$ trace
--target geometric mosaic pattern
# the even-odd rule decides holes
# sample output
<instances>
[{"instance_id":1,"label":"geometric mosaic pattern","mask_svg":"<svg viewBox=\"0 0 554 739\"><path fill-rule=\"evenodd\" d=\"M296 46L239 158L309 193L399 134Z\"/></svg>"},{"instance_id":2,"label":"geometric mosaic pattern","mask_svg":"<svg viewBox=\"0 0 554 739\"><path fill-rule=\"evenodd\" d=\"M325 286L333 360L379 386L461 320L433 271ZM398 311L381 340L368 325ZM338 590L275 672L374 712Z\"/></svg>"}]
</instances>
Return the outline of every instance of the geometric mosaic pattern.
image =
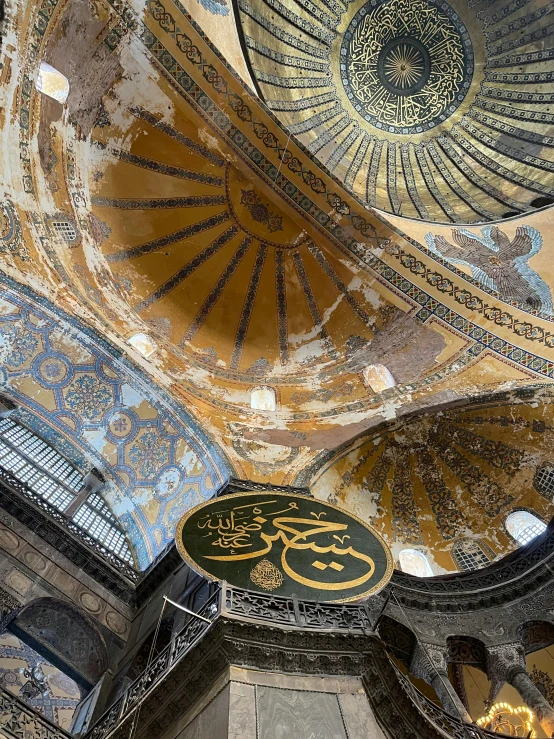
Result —
<instances>
[{"instance_id":1,"label":"geometric mosaic pattern","mask_svg":"<svg viewBox=\"0 0 554 739\"><path fill-rule=\"evenodd\" d=\"M7 632L0 636L0 685L5 689L20 697L25 702L48 719L68 731L73 714L81 698L80 690L77 684L57 668L52 665L40 655L14 635ZM38 677L42 680L41 673L47 689L42 693L33 698L25 698L21 693L21 688L28 682L28 678L23 672L39 667Z\"/></svg>"},{"instance_id":2,"label":"geometric mosaic pattern","mask_svg":"<svg viewBox=\"0 0 554 739\"><path fill-rule=\"evenodd\" d=\"M140 568L145 568L172 538L177 521L187 509L211 497L228 476L228 465L189 416L167 399L119 357L107 343L79 331L78 322L62 323L52 312L8 291L2 291L0 301L0 383L20 406L14 417L43 437L85 472L93 465L99 466L109 481L102 493L125 529Z\"/></svg>"}]
</instances>

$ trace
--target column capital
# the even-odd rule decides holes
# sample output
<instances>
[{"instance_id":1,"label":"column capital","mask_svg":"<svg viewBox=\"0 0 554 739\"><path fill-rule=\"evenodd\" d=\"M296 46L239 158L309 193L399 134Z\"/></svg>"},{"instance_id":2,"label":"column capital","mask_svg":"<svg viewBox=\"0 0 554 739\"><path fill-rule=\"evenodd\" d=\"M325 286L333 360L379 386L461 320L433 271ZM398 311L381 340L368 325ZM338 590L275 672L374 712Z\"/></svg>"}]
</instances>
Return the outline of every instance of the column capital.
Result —
<instances>
[{"instance_id":1,"label":"column capital","mask_svg":"<svg viewBox=\"0 0 554 739\"><path fill-rule=\"evenodd\" d=\"M445 675L447 674L447 661L448 649L446 645L441 645L425 643L418 643L415 648L410 662L409 669L410 673L417 678L421 678L430 683L435 675L438 673Z\"/></svg>"},{"instance_id":2,"label":"column capital","mask_svg":"<svg viewBox=\"0 0 554 739\"><path fill-rule=\"evenodd\" d=\"M487 674L491 683L491 691L489 699L492 703L504 683L511 683L515 675L522 672L526 672L525 651L521 642L511 642L505 644L485 647Z\"/></svg>"}]
</instances>

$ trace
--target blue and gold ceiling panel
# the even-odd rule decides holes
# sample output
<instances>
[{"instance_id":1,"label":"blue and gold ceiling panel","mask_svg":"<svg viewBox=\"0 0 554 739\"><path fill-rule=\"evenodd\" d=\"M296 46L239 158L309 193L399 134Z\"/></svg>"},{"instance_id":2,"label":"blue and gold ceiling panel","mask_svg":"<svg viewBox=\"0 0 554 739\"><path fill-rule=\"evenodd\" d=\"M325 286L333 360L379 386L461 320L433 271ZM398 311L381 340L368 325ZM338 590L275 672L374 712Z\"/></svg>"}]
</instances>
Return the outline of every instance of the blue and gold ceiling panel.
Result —
<instances>
[{"instance_id":1,"label":"blue and gold ceiling panel","mask_svg":"<svg viewBox=\"0 0 554 739\"><path fill-rule=\"evenodd\" d=\"M175 525L186 509L211 497L228 478L231 468L225 457L188 414L151 383L112 346L78 321L33 295L14 291L14 286L3 283L0 301L0 385L19 405L15 417L49 441L85 474L93 465L100 469L108 481L104 493L111 508L126 531L139 568L144 569L173 538Z\"/></svg>"}]
</instances>

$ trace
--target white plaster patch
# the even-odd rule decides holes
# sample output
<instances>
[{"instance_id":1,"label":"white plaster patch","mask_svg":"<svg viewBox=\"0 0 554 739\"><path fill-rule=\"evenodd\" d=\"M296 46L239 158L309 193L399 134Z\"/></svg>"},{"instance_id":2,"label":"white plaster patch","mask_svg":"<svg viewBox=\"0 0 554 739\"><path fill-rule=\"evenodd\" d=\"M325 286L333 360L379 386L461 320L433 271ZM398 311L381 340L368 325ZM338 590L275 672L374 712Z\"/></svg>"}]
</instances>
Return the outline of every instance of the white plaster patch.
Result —
<instances>
[{"instance_id":1,"label":"white plaster patch","mask_svg":"<svg viewBox=\"0 0 554 739\"><path fill-rule=\"evenodd\" d=\"M104 455L104 451L105 447L108 442L106 438L105 431L103 428L96 428L94 429L84 429L82 433L83 438L95 449L101 454Z\"/></svg>"},{"instance_id":2,"label":"white plaster patch","mask_svg":"<svg viewBox=\"0 0 554 739\"><path fill-rule=\"evenodd\" d=\"M11 338L7 335L0 333L0 365L7 363L8 358L12 351L13 347L13 342Z\"/></svg>"},{"instance_id":3,"label":"white plaster patch","mask_svg":"<svg viewBox=\"0 0 554 739\"><path fill-rule=\"evenodd\" d=\"M106 492L104 490L104 496L115 516L121 516L124 514L132 514L135 510L135 506L132 500L128 497L111 488Z\"/></svg>"},{"instance_id":4,"label":"white plaster patch","mask_svg":"<svg viewBox=\"0 0 554 739\"><path fill-rule=\"evenodd\" d=\"M225 153L224 152L219 140L213 135L209 131L207 128L198 128L198 136L201 142L207 147L211 150L214 150L221 154Z\"/></svg>"},{"instance_id":5,"label":"white plaster patch","mask_svg":"<svg viewBox=\"0 0 554 739\"><path fill-rule=\"evenodd\" d=\"M15 305L1 298L0 299L0 315L9 315L18 312L19 308Z\"/></svg>"},{"instance_id":6,"label":"white plaster patch","mask_svg":"<svg viewBox=\"0 0 554 739\"><path fill-rule=\"evenodd\" d=\"M186 447L184 452L178 460L178 464L182 467L187 474L191 474L194 467L198 464L199 460L197 455L188 447Z\"/></svg>"},{"instance_id":7,"label":"white plaster patch","mask_svg":"<svg viewBox=\"0 0 554 739\"><path fill-rule=\"evenodd\" d=\"M348 286L348 292L361 291L366 301L377 311L383 303L383 299L375 289L371 287L359 276L354 276Z\"/></svg>"},{"instance_id":8,"label":"white plaster patch","mask_svg":"<svg viewBox=\"0 0 554 739\"><path fill-rule=\"evenodd\" d=\"M147 402L145 398L134 388L127 384L123 384L121 387L121 395L123 404L131 408L138 409L143 402Z\"/></svg>"}]
</instances>

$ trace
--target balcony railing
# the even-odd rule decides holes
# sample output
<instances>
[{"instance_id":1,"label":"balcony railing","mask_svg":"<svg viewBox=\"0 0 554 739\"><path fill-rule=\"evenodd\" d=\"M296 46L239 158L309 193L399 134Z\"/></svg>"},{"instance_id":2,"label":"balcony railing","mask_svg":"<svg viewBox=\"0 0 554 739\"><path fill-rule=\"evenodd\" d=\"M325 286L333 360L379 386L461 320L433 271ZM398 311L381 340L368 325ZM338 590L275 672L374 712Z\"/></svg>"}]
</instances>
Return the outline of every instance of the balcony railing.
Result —
<instances>
[{"instance_id":1,"label":"balcony railing","mask_svg":"<svg viewBox=\"0 0 554 739\"><path fill-rule=\"evenodd\" d=\"M17 697L4 689L0 688L0 734L11 739L71 739L71 735L66 732L25 704Z\"/></svg>"},{"instance_id":2,"label":"balcony railing","mask_svg":"<svg viewBox=\"0 0 554 739\"><path fill-rule=\"evenodd\" d=\"M224 584L203 605L198 614L209 619L210 623L192 617L165 650L161 652L118 700L112 705L87 734L86 739L109 739L118 729L139 707L161 682L205 635L213 626L220 616L237 619L268 623L285 628L324 630L354 634L373 633L366 604L323 604L243 590ZM410 680L393 665L400 683L417 711L424 716L443 737L451 739L501 739L507 735L492 732L464 722L451 716L417 690Z\"/></svg>"},{"instance_id":3,"label":"balcony railing","mask_svg":"<svg viewBox=\"0 0 554 739\"><path fill-rule=\"evenodd\" d=\"M218 589L204 604L198 613L211 621L211 624L192 616L178 635L173 638L171 642L152 662L147 668L130 686L127 690L109 709L92 728L87 735L87 739L108 739L118 727L120 723L135 711L154 689L201 639L211 627L221 612L221 589Z\"/></svg>"},{"instance_id":4,"label":"balcony railing","mask_svg":"<svg viewBox=\"0 0 554 739\"><path fill-rule=\"evenodd\" d=\"M473 724L468 724L446 712L436 704L425 696L416 688L408 677L399 670L397 666L392 663L399 681L415 706L433 725L447 737L458 739L508 739L508 735L494 732L481 728Z\"/></svg>"}]
</instances>

